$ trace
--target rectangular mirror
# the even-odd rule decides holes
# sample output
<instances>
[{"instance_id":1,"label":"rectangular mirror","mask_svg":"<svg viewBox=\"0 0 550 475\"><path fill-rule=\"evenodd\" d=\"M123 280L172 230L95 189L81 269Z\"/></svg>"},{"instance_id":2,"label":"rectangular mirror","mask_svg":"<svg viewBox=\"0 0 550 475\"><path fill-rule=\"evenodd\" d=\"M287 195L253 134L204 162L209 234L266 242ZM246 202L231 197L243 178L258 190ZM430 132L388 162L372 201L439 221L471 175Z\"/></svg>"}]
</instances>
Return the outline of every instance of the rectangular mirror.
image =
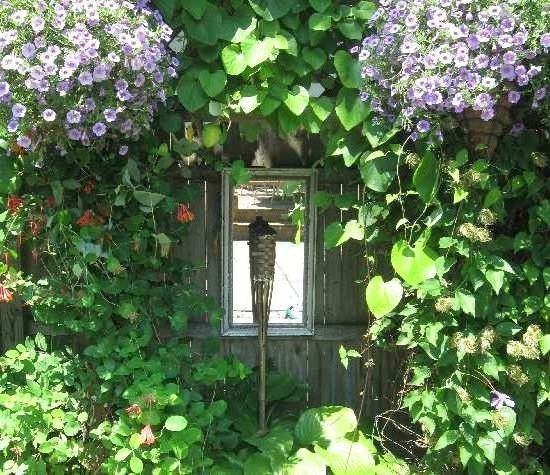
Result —
<instances>
[{"instance_id":1,"label":"rectangular mirror","mask_svg":"<svg viewBox=\"0 0 550 475\"><path fill-rule=\"evenodd\" d=\"M223 293L225 314L222 330L223 335L243 336L258 334L252 311L251 281L249 258L249 224L261 217L266 220L276 233L276 249L275 272L269 322L269 335L311 335L313 331L313 275L315 240L315 212L311 198L315 188L315 174L312 170L278 169L251 169L251 179L245 184L237 185L233 183L230 170L223 172Z\"/></svg>"}]
</instances>

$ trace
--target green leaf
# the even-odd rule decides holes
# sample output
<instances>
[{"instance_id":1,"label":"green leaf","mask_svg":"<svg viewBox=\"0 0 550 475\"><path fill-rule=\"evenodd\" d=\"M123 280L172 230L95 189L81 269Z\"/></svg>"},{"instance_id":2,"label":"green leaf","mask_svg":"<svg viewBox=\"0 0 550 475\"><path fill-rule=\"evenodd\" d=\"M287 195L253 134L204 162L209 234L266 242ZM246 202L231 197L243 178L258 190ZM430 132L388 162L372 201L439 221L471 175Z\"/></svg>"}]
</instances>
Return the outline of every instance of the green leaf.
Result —
<instances>
[{"instance_id":1,"label":"green leaf","mask_svg":"<svg viewBox=\"0 0 550 475\"><path fill-rule=\"evenodd\" d=\"M361 101L356 90L342 88L337 96L336 107L336 113L342 124L347 131L352 129L363 122L369 116L371 111L367 104Z\"/></svg>"},{"instance_id":2,"label":"green leaf","mask_svg":"<svg viewBox=\"0 0 550 475\"><path fill-rule=\"evenodd\" d=\"M142 473L143 469L143 463L141 459L134 455L134 456L131 457L129 464L130 470L134 473Z\"/></svg>"},{"instance_id":3,"label":"green leaf","mask_svg":"<svg viewBox=\"0 0 550 475\"><path fill-rule=\"evenodd\" d=\"M114 457L115 461L120 462L126 459L132 452L130 449L126 448L122 448L116 453Z\"/></svg>"},{"instance_id":4,"label":"green leaf","mask_svg":"<svg viewBox=\"0 0 550 475\"><path fill-rule=\"evenodd\" d=\"M389 129L384 122L380 121L374 121L366 121L363 126L362 133L367 139L373 149L378 147L382 145L388 141L401 130L398 128L393 128Z\"/></svg>"},{"instance_id":5,"label":"green leaf","mask_svg":"<svg viewBox=\"0 0 550 475\"><path fill-rule=\"evenodd\" d=\"M494 270L490 269L486 271L485 276L487 280L490 284L497 295L498 295L503 285L504 279L504 275L505 275L504 271L498 270Z\"/></svg>"},{"instance_id":6,"label":"green leaf","mask_svg":"<svg viewBox=\"0 0 550 475\"><path fill-rule=\"evenodd\" d=\"M268 39L260 40L252 36L250 36L241 43L242 54L243 53L245 61L248 66L253 68L269 59L271 54L273 51L273 42L266 40Z\"/></svg>"},{"instance_id":7,"label":"green leaf","mask_svg":"<svg viewBox=\"0 0 550 475\"><path fill-rule=\"evenodd\" d=\"M186 418L182 416L170 416L166 421L164 426L168 431L177 432L184 430L187 427L188 423Z\"/></svg>"},{"instance_id":8,"label":"green leaf","mask_svg":"<svg viewBox=\"0 0 550 475\"><path fill-rule=\"evenodd\" d=\"M334 103L330 98L324 97L317 98L310 98L310 106L314 113L321 121L325 121L329 117L332 112L334 108Z\"/></svg>"},{"instance_id":9,"label":"green leaf","mask_svg":"<svg viewBox=\"0 0 550 475\"><path fill-rule=\"evenodd\" d=\"M255 110L260 104L261 100L259 96L259 91L253 86L245 86L241 92L242 96L239 102L239 106L245 114L248 114Z\"/></svg>"},{"instance_id":10,"label":"green leaf","mask_svg":"<svg viewBox=\"0 0 550 475\"><path fill-rule=\"evenodd\" d=\"M21 182L17 168L17 163L14 156L6 156L3 152L0 155L0 195L7 195L18 192Z\"/></svg>"},{"instance_id":11,"label":"green leaf","mask_svg":"<svg viewBox=\"0 0 550 475\"><path fill-rule=\"evenodd\" d=\"M224 71L220 70L210 74L207 70L202 70L199 74L198 78L201 86L206 93L209 97L213 98L219 95L224 89L227 83L227 77Z\"/></svg>"},{"instance_id":12,"label":"green leaf","mask_svg":"<svg viewBox=\"0 0 550 475\"><path fill-rule=\"evenodd\" d=\"M327 406L325 407L309 409L303 412L298 421L295 427L295 435L299 442L304 446L309 446L316 442L339 440L357 427L357 420L353 409L337 406Z\"/></svg>"},{"instance_id":13,"label":"green leaf","mask_svg":"<svg viewBox=\"0 0 550 475\"><path fill-rule=\"evenodd\" d=\"M206 45L214 46L218 41L219 37L218 35L222 28L222 14L220 8L207 1L206 6L201 19L194 19L193 16L183 12L182 17L184 20L186 35L195 40ZM194 0L193 2L181 2L185 5L195 4Z\"/></svg>"},{"instance_id":14,"label":"green leaf","mask_svg":"<svg viewBox=\"0 0 550 475\"><path fill-rule=\"evenodd\" d=\"M244 72L247 66L246 59L239 46L234 44L230 44L223 49L221 54L222 62L228 75L237 76Z\"/></svg>"},{"instance_id":15,"label":"green leaf","mask_svg":"<svg viewBox=\"0 0 550 475\"><path fill-rule=\"evenodd\" d=\"M455 293L455 298L460 307L463 312L471 315L475 317L475 298L469 291L465 290L457 290Z\"/></svg>"},{"instance_id":16,"label":"green leaf","mask_svg":"<svg viewBox=\"0 0 550 475\"><path fill-rule=\"evenodd\" d=\"M458 439L460 433L456 430L448 430L442 434L435 445L433 450L437 451L447 447L448 446L455 443Z\"/></svg>"},{"instance_id":17,"label":"green leaf","mask_svg":"<svg viewBox=\"0 0 550 475\"><path fill-rule=\"evenodd\" d=\"M332 24L332 18L330 15L322 13L315 13L310 16L308 24L310 29L314 31L325 31L329 30Z\"/></svg>"},{"instance_id":18,"label":"green leaf","mask_svg":"<svg viewBox=\"0 0 550 475\"><path fill-rule=\"evenodd\" d=\"M167 132L173 133L177 133L182 129L183 125L183 120L180 114L173 112L166 112L168 113L161 114L159 118L159 122L162 129Z\"/></svg>"},{"instance_id":19,"label":"green leaf","mask_svg":"<svg viewBox=\"0 0 550 475\"><path fill-rule=\"evenodd\" d=\"M156 193L140 190L135 190L134 193L134 197L139 203L152 208L166 198L166 196L162 194Z\"/></svg>"},{"instance_id":20,"label":"green leaf","mask_svg":"<svg viewBox=\"0 0 550 475\"><path fill-rule=\"evenodd\" d=\"M365 436L360 435L359 441L355 442L347 439L333 440L329 445L326 450L319 446L315 446L315 451L324 458L325 462L330 468L332 475L362 475L375 474L374 470L376 463L371 451L372 449L366 442Z\"/></svg>"},{"instance_id":21,"label":"green leaf","mask_svg":"<svg viewBox=\"0 0 550 475\"><path fill-rule=\"evenodd\" d=\"M314 9L318 12L323 12L332 4L331 0L309 0L309 3L313 9Z\"/></svg>"},{"instance_id":22,"label":"green leaf","mask_svg":"<svg viewBox=\"0 0 550 475\"><path fill-rule=\"evenodd\" d=\"M191 1L185 1L180 3L186 11L187 10L191 15L191 16L197 20L200 20L203 16L206 10L207 4L207 0L195 0ZM174 0L166 0L172 2L170 3L175 3Z\"/></svg>"},{"instance_id":23,"label":"green leaf","mask_svg":"<svg viewBox=\"0 0 550 475\"><path fill-rule=\"evenodd\" d=\"M264 455L256 453L248 457L244 463L243 467L244 475L253 475L273 473L272 472L271 464L269 458Z\"/></svg>"},{"instance_id":24,"label":"green leaf","mask_svg":"<svg viewBox=\"0 0 550 475\"><path fill-rule=\"evenodd\" d=\"M366 289L366 301L369 309L375 317L379 318L388 314L398 306L403 296L403 288L399 279L395 278L386 283L381 276L375 276L370 281Z\"/></svg>"},{"instance_id":25,"label":"green leaf","mask_svg":"<svg viewBox=\"0 0 550 475\"><path fill-rule=\"evenodd\" d=\"M477 443L478 447L480 447L482 451L485 456L490 462L494 464L495 460L496 445L496 441L489 437L485 436L480 438Z\"/></svg>"},{"instance_id":26,"label":"green leaf","mask_svg":"<svg viewBox=\"0 0 550 475\"><path fill-rule=\"evenodd\" d=\"M334 59L334 64L340 80L344 87L352 89L359 89L361 86L360 66L358 61L346 51L340 50L336 52Z\"/></svg>"},{"instance_id":27,"label":"green leaf","mask_svg":"<svg viewBox=\"0 0 550 475\"><path fill-rule=\"evenodd\" d=\"M437 257L431 249L417 245L413 249L406 241L402 240L394 245L391 252L391 263L396 272L400 276L411 286L417 286L423 282L436 276L437 272L436 261Z\"/></svg>"},{"instance_id":28,"label":"green leaf","mask_svg":"<svg viewBox=\"0 0 550 475\"><path fill-rule=\"evenodd\" d=\"M302 114L309 103L309 94L307 90L303 86L295 85L288 93L284 103L288 108L294 115L299 116Z\"/></svg>"},{"instance_id":29,"label":"green leaf","mask_svg":"<svg viewBox=\"0 0 550 475\"><path fill-rule=\"evenodd\" d=\"M250 5L257 14L263 18L268 21L272 21L287 15L294 4L294 0L249 0Z\"/></svg>"},{"instance_id":30,"label":"green leaf","mask_svg":"<svg viewBox=\"0 0 550 475\"><path fill-rule=\"evenodd\" d=\"M241 185L246 183L250 180L251 176L250 171L247 169L243 160L237 160L232 163L231 168L231 176L232 180L235 185Z\"/></svg>"},{"instance_id":31,"label":"green leaf","mask_svg":"<svg viewBox=\"0 0 550 475\"><path fill-rule=\"evenodd\" d=\"M437 159L432 151L425 152L421 162L413 175L413 183L417 192L418 192L421 199L427 204L432 201L437 188L438 178L438 166Z\"/></svg>"},{"instance_id":32,"label":"green leaf","mask_svg":"<svg viewBox=\"0 0 550 475\"><path fill-rule=\"evenodd\" d=\"M180 81L177 87L177 94L181 104L190 112L196 112L208 103L208 98L203 91L199 81L188 77L183 77Z\"/></svg>"},{"instance_id":33,"label":"green leaf","mask_svg":"<svg viewBox=\"0 0 550 475\"><path fill-rule=\"evenodd\" d=\"M469 192L464 189L460 187L456 187L455 189L454 187L453 198L453 204L457 204L467 198L469 194Z\"/></svg>"},{"instance_id":34,"label":"green leaf","mask_svg":"<svg viewBox=\"0 0 550 475\"><path fill-rule=\"evenodd\" d=\"M550 353L550 334L546 334L541 337L541 338L539 342L539 346L542 354L544 357L549 351Z\"/></svg>"},{"instance_id":35,"label":"green leaf","mask_svg":"<svg viewBox=\"0 0 550 475\"><path fill-rule=\"evenodd\" d=\"M162 16L166 22L171 22L175 9L176 3L172 0L156 0L155 3L162 15Z\"/></svg>"},{"instance_id":36,"label":"green leaf","mask_svg":"<svg viewBox=\"0 0 550 475\"><path fill-rule=\"evenodd\" d=\"M340 222L334 222L329 225L325 230L324 235L324 243L325 249L331 249L338 246L338 243L344 232L344 228Z\"/></svg>"},{"instance_id":37,"label":"green leaf","mask_svg":"<svg viewBox=\"0 0 550 475\"><path fill-rule=\"evenodd\" d=\"M327 60L327 56L325 52L320 48L313 48L305 47L302 51L302 55L304 60L315 70L319 69L325 64Z\"/></svg>"},{"instance_id":38,"label":"green leaf","mask_svg":"<svg viewBox=\"0 0 550 475\"><path fill-rule=\"evenodd\" d=\"M371 160L361 165L360 168L361 176L366 186L372 190L382 193L387 191L396 176L397 160L396 156L389 156L387 157L382 157Z\"/></svg>"},{"instance_id":39,"label":"green leaf","mask_svg":"<svg viewBox=\"0 0 550 475\"><path fill-rule=\"evenodd\" d=\"M132 434L129 440L129 447L134 450L138 449L140 447L141 443L141 438L139 433L136 433Z\"/></svg>"},{"instance_id":40,"label":"green leaf","mask_svg":"<svg viewBox=\"0 0 550 475\"><path fill-rule=\"evenodd\" d=\"M284 475L309 475L326 473L326 465L322 457L318 454L314 453L309 450L301 447L294 456L290 457L283 467L283 471Z\"/></svg>"},{"instance_id":41,"label":"green leaf","mask_svg":"<svg viewBox=\"0 0 550 475\"><path fill-rule=\"evenodd\" d=\"M344 36L349 39L356 40L361 40L363 36L363 30L362 25L355 21L346 21L338 24L338 28L342 34Z\"/></svg>"}]
</instances>

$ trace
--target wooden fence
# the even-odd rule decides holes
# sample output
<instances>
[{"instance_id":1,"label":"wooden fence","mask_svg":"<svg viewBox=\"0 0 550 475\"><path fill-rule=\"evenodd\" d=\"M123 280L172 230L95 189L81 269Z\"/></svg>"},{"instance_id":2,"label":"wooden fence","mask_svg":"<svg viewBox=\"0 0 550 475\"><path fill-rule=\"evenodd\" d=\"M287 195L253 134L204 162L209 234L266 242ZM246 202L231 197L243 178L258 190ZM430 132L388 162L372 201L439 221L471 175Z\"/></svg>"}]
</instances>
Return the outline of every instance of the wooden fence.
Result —
<instances>
[{"instance_id":1,"label":"wooden fence","mask_svg":"<svg viewBox=\"0 0 550 475\"><path fill-rule=\"evenodd\" d=\"M323 242L324 230L331 222L347 219L352 214L334 207L318 214L316 248L314 337L276 337L270 339L269 356L279 371L287 372L308 385L307 405L312 407L324 404L343 404L358 409L363 405L363 414L374 415L388 407L399 385L401 360L397 354L375 350L371 355L375 366L368 368L360 359L351 359L347 370L340 363L339 346L360 350L364 343L362 337L367 327L367 317L364 298L365 264L362 245L352 242L334 250L325 251ZM197 266L192 279L195 285L221 303L222 268L221 255L222 211L221 178L218 173L198 173L191 181L198 185L199 193L190 206L196 217L192 229L193 243L177 251ZM23 323L20 308L16 305L0 305L1 346L5 349L23 339ZM255 365L257 354L256 337L221 337L220 354L233 354L251 367ZM359 185L344 178L328 178L321 175L318 189L341 195L360 192ZM220 334L202 317L195 317L189 326L188 335L200 348L200 340Z\"/></svg>"}]
</instances>

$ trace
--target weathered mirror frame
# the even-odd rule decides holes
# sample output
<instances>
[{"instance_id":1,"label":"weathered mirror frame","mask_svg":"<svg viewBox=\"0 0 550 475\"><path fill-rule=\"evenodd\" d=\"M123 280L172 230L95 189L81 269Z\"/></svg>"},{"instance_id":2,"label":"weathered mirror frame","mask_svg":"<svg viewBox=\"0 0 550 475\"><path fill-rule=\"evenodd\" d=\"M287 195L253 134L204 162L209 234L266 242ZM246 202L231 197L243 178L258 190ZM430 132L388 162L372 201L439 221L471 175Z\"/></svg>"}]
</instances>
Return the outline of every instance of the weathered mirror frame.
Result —
<instances>
[{"instance_id":1,"label":"weathered mirror frame","mask_svg":"<svg viewBox=\"0 0 550 475\"><path fill-rule=\"evenodd\" d=\"M312 199L317 187L317 174L315 170L309 169L272 169L249 169L252 178L280 180L303 180L306 184L306 224L308 228L304 245L305 249L304 266L304 285L303 318L301 323L270 324L267 335L274 336L313 336L315 309L314 305L315 285L316 214L316 210ZM257 336L257 324L233 324L233 237L232 226L233 204L232 200L234 188L230 168L222 171L222 268L223 272L222 281L222 302L224 309L221 332L222 336Z\"/></svg>"}]
</instances>

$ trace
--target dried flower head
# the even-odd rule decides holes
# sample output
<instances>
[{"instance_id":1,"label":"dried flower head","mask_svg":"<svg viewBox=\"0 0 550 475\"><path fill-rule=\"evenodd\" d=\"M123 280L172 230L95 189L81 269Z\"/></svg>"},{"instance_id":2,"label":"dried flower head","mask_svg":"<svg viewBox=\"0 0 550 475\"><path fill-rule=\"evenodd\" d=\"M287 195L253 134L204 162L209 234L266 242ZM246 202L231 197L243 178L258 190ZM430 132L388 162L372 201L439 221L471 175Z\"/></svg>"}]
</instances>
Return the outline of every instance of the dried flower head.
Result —
<instances>
[{"instance_id":1,"label":"dried flower head","mask_svg":"<svg viewBox=\"0 0 550 475\"><path fill-rule=\"evenodd\" d=\"M150 425L147 425L142 428L140 435L140 441L142 445L152 445L155 443L156 439L154 434Z\"/></svg>"},{"instance_id":2,"label":"dried flower head","mask_svg":"<svg viewBox=\"0 0 550 475\"><path fill-rule=\"evenodd\" d=\"M515 443L520 446L523 447L527 447L532 443L533 437L523 432L515 432L512 436Z\"/></svg>"},{"instance_id":3,"label":"dried flower head","mask_svg":"<svg viewBox=\"0 0 550 475\"><path fill-rule=\"evenodd\" d=\"M487 228L475 226L473 223L464 223L459 227L458 232L463 236L471 241L484 243L489 242L493 239L490 232Z\"/></svg>"},{"instance_id":4,"label":"dried flower head","mask_svg":"<svg viewBox=\"0 0 550 475\"><path fill-rule=\"evenodd\" d=\"M478 342L480 350L483 353L490 349L496 338L496 331L490 327L485 327L481 332L478 338Z\"/></svg>"},{"instance_id":5,"label":"dried flower head","mask_svg":"<svg viewBox=\"0 0 550 475\"><path fill-rule=\"evenodd\" d=\"M13 292L4 286L4 284L0 283L0 303L8 303L13 301Z\"/></svg>"},{"instance_id":6,"label":"dried flower head","mask_svg":"<svg viewBox=\"0 0 550 475\"><path fill-rule=\"evenodd\" d=\"M529 382L529 378L522 370L520 366L516 365L510 365L507 369L507 374L511 382L519 386L523 386Z\"/></svg>"},{"instance_id":7,"label":"dried flower head","mask_svg":"<svg viewBox=\"0 0 550 475\"><path fill-rule=\"evenodd\" d=\"M441 297L436 300L435 305L435 310L439 313L444 313L448 312L453 309L454 300L453 298L447 297Z\"/></svg>"},{"instance_id":8,"label":"dried flower head","mask_svg":"<svg viewBox=\"0 0 550 475\"><path fill-rule=\"evenodd\" d=\"M140 416L142 412L141 407L137 404L132 404L125 410L128 415L135 416Z\"/></svg>"},{"instance_id":9,"label":"dried flower head","mask_svg":"<svg viewBox=\"0 0 550 475\"><path fill-rule=\"evenodd\" d=\"M194 213L189 209L189 207L183 204L179 204L177 208L176 219L177 221L181 223L185 223L193 221L195 217Z\"/></svg>"},{"instance_id":10,"label":"dried flower head","mask_svg":"<svg viewBox=\"0 0 550 475\"><path fill-rule=\"evenodd\" d=\"M485 208L480 211L480 212L477 218L478 223L482 225L483 226L491 226L495 224L497 220L497 218L495 214L490 210L486 208Z\"/></svg>"},{"instance_id":11,"label":"dried flower head","mask_svg":"<svg viewBox=\"0 0 550 475\"><path fill-rule=\"evenodd\" d=\"M404 160L404 162L409 168L414 169L420 164L421 160L420 156L416 153L412 152L414 153L409 153L405 155Z\"/></svg>"}]
</instances>

